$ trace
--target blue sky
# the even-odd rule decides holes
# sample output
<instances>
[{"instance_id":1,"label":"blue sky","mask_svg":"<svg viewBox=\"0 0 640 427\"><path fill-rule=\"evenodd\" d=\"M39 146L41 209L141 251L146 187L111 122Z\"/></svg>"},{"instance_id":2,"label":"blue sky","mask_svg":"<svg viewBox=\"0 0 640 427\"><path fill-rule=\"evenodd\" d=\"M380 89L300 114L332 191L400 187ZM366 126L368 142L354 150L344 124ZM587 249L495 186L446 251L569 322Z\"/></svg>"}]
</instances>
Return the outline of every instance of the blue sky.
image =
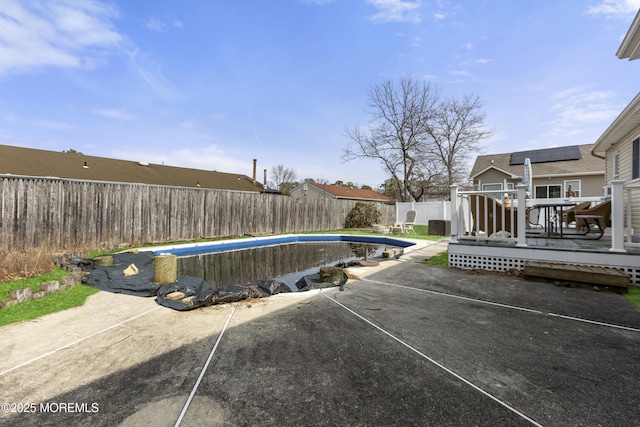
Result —
<instances>
[{"instance_id":1,"label":"blue sky","mask_svg":"<svg viewBox=\"0 0 640 427\"><path fill-rule=\"evenodd\" d=\"M640 64L619 59L614 55L640 6L640 0L463 0L215 0L1 0L0 5L0 144L61 151L73 148L84 154L246 174L252 174L252 159L258 159L258 178L262 180L263 170L281 164L296 170L299 179L312 178L378 186L388 176L376 162L341 162L340 156L348 141L344 128L367 124L367 90L383 80L404 77L429 80L446 96L477 95L482 99L487 126L496 132L484 145L483 153L498 153L594 142L640 90Z\"/></svg>"}]
</instances>

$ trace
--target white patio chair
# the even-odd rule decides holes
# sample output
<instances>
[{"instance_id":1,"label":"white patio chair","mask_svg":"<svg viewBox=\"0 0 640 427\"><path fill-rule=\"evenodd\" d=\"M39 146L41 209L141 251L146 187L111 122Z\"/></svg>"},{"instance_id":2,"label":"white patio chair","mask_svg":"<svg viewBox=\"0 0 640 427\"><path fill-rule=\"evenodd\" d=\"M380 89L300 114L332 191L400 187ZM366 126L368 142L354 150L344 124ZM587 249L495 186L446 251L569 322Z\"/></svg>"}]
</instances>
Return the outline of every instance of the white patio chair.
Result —
<instances>
[{"instance_id":1,"label":"white patio chair","mask_svg":"<svg viewBox=\"0 0 640 427\"><path fill-rule=\"evenodd\" d=\"M407 212L404 222L395 222L392 228L393 233L397 228L402 234L406 234L409 230L415 234L416 234L413 228L415 221L416 215L415 211L412 210Z\"/></svg>"}]
</instances>

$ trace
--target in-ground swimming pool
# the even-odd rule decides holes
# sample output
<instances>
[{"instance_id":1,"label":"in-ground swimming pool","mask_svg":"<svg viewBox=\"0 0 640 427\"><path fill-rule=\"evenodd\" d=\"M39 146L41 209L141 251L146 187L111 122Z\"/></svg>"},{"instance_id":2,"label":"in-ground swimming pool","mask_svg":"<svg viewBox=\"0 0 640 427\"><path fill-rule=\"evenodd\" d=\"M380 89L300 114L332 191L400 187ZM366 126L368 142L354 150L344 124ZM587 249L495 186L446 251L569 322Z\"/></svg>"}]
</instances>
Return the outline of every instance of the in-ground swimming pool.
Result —
<instances>
[{"instance_id":1,"label":"in-ground swimming pool","mask_svg":"<svg viewBox=\"0 0 640 427\"><path fill-rule=\"evenodd\" d=\"M275 279L284 282L293 290L297 290L295 283L305 275L317 273L319 267L365 258L365 252L369 259L380 258L383 251L393 247L407 247L414 244L402 240L383 237L339 235L295 235L270 238L237 240L214 243L163 248L154 253L172 253L178 256L178 275L203 278L211 287L216 288L232 283L241 284L257 280Z\"/></svg>"}]
</instances>

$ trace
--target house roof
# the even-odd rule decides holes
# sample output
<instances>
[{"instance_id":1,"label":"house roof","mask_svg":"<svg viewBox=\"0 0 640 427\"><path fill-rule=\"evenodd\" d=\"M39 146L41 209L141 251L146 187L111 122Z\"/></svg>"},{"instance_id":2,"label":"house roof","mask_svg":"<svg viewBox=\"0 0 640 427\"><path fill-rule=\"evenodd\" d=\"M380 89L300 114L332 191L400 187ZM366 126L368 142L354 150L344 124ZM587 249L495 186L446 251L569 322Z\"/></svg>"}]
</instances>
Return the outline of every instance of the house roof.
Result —
<instances>
[{"instance_id":1,"label":"house roof","mask_svg":"<svg viewBox=\"0 0 640 427\"><path fill-rule=\"evenodd\" d=\"M58 152L4 145L0 145L0 174L5 174L83 180L149 184L158 185L206 188L256 192L262 190L263 186L259 183L254 184L252 179L245 175L161 165L91 156L82 154Z\"/></svg>"},{"instance_id":2,"label":"house roof","mask_svg":"<svg viewBox=\"0 0 640 427\"><path fill-rule=\"evenodd\" d=\"M619 59L623 59L627 58L630 60L640 59L640 9L634 19L616 54Z\"/></svg>"},{"instance_id":3,"label":"house roof","mask_svg":"<svg viewBox=\"0 0 640 427\"><path fill-rule=\"evenodd\" d=\"M532 163L532 169L533 175L537 177L556 176L587 175L605 174L605 161L598 157L592 155L591 150L594 144L576 145L579 150L581 158L578 160L565 160L548 162ZM513 179L522 177L524 168L522 164L511 164L511 158L513 153L478 155L471 172L471 178L474 179L478 176L491 169L498 170ZM540 152L545 150L537 150Z\"/></svg>"},{"instance_id":4,"label":"house roof","mask_svg":"<svg viewBox=\"0 0 640 427\"><path fill-rule=\"evenodd\" d=\"M616 143L624 139L629 136L631 132L640 127L640 94L639 92L631 102L620 114L598 139L594 145L593 152L598 155L604 156L607 150Z\"/></svg>"},{"instance_id":5,"label":"house roof","mask_svg":"<svg viewBox=\"0 0 640 427\"><path fill-rule=\"evenodd\" d=\"M353 188L330 184L324 184L309 182L306 183L330 194L336 198L341 199L365 200L369 201L390 202L396 201L394 199L378 192L372 190Z\"/></svg>"}]
</instances>

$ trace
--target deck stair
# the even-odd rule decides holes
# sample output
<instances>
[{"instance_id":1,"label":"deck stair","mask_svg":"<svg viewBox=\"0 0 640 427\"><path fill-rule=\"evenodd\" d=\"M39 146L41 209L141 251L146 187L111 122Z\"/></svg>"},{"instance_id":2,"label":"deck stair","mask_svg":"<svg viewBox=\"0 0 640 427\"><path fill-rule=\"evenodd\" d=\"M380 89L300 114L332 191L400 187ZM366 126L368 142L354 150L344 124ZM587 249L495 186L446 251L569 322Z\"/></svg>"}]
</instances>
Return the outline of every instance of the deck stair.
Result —
<instances>
[{"instance_id":1,"label":"deck stair","mask_svg":"<svg viewBox=\"0 0 640 427\"><path fill-rule=\"evenodd\" d=\"M598 266L579 265L556 263L540 261L525 261L524 266L524 273L526 278L539 278L548 279L575 284L584 284L609 287L615 292L626 293L630 285L630 279L629 275L620 269Z\"/></svg>"}]
</instances>

